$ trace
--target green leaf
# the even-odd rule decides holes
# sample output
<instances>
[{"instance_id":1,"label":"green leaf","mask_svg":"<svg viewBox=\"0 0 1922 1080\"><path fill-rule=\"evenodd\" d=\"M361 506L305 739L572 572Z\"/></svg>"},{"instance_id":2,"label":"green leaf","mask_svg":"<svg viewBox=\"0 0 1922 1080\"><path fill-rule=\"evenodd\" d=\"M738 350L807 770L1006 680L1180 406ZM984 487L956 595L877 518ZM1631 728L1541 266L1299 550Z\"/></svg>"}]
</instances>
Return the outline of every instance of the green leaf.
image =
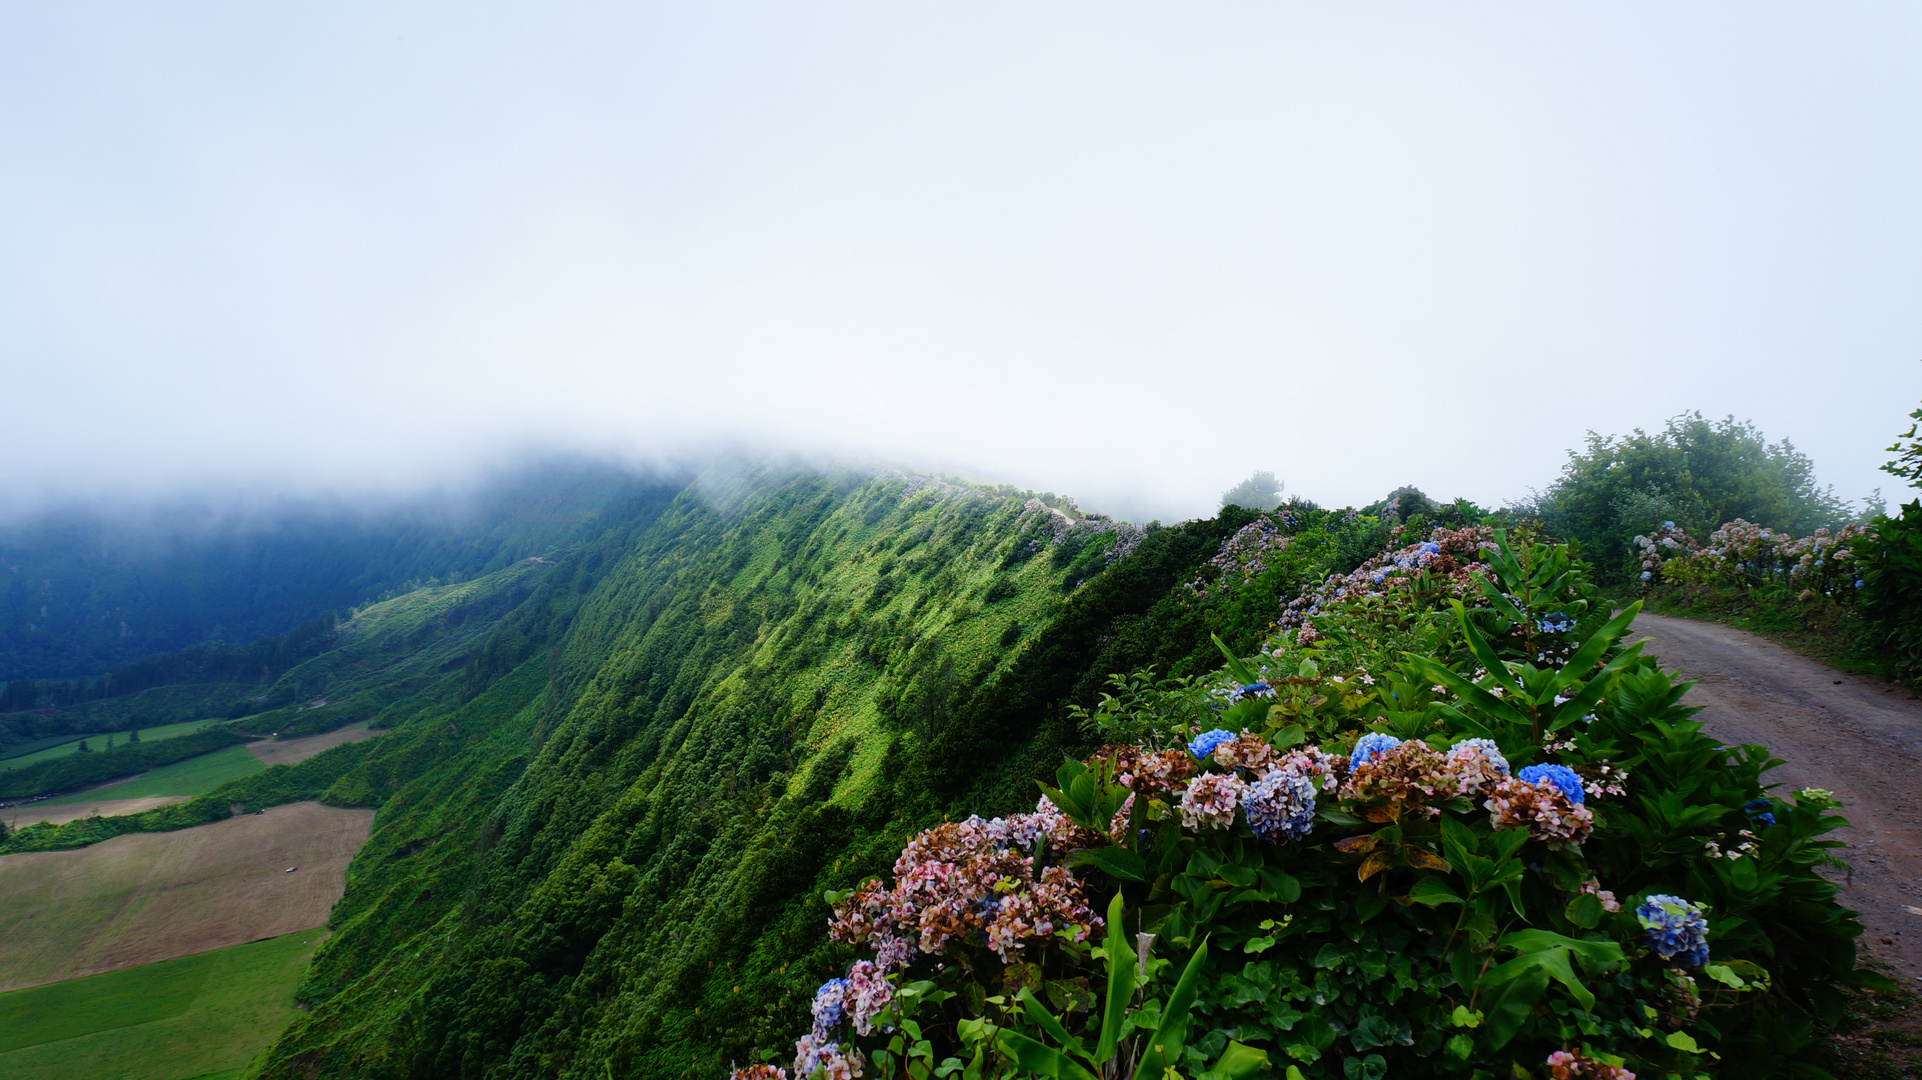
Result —
<instances>
[{"instance_id":1,"label":"green leaf","mask_svg":"<svg viewBox=\"0 0 1922 1080\"><path fill-rule=\"evenodd\" d=\"M1288 724L1270 733L1269 738L1274 747L1278 750L1286 750L1305 741L1308 736L1300 724Z\"/></svg>"},{"instance_id":2,"label":"green leaf","mask_svg":"<svg viewBox=\"0 0 1922 1080\"><path fill-rule=\"evenodd\" d=\"M1744 989L1749 985L1729 967L1721 964L1708 964L1703 967L1704 973L1716 981L1735 989Z\"/></svg>"},{"instance_id":3,"label":"green leaf","mask_svg":"<svg viewBox=\"0 0 1922 1080\"><path fill-rule=\"evenodd\" d=\"M1532 1015L1535 1005L1545 991L1549 981L1549 974L1538 967L1530 967L1506 984L1484 1010L1484 1031L1490 1049L1498 1050L1512 1039Z\"/></svg>"},{"instance_id":4,"label":"green leaf","mask_svg":"<svg viewBox=\"0 0 1922 1080\"><path fill-rule=\"evenodd\" d=\"M1676 1031L1667 1034L1663 1040L1671 1047L1691 1053L1698 1053L1702 1050L1694 1038L1686 1032Z\"/></svg>"},{"instance_id":5,"label":"green leaf","mask_svg":"<svg viewBox=\"0 0 1922 1080\"><path fill-rule=\"evenodd\" d=\"M1118 892L1108 905L1107 918L1106 964L1108 968L1107 993L1104 1003L1102 1025L1094 1057L1097 1064L1104 1064L1113 1058L1124 1029L1127 1010L1134 991L1137 959L1129 945L1124 927L1124 909L1122 897Z\"/></svg>"},{"instance_id":6,"label":"green leaf","mask_svg":"<svg viewBox=\"0 0 1922 1080\"><path fill-rule=\"evenodd\" d=\"M1572 924L1583 929L1591 929L1598 925L1604 912L1598 896L1590 893L1583 893L1578 895L1565 906L1565 915Z\"/></svg>"},{"instance_id":7,"label":"green leaf","mask_svg":"<svg viewBox=\"0 0 1922 1080\"><path fill-rule=\"evenodd\" d=\"M1415 902L1431 907L1452 903L1458 904L1463 902L1462 898L1437 876L1428 876L1422 878L1415 883L1408 896Z\"/></svg>"},{"instance_id":8,"label":"green leaf","mask_svg":"<svg viewBox=\"0 0 1922 1080\"><path fill-rule=\"evenodd\" d=\"M1206 939L1197 946L1193 956L1181 975L1163 1008L1161 1023L1154 1032L1134 1074L1135 1080L1158 1080L1166 1067L1179 1060L1208 948Z\"/></svg>"},{"instance_id":9,"label":"green leaf","mask_svg":"<svg viewBox=\"0 0 1922 1080\"><path fill-rule=\"evenodd\" d=\"M1233 654L1217 635L1211 633L1211 639L1227 661L1226 668L1241 685L1249 685L1259 681L1257 675L1238 657Z\"/></svg>"},{"instance_id":10,"label":"green leaf","mask_svg":"<svg viewBox=\"0 0 1922 1080\"><path fill-rule=\"evenodd\" d=\"M1066 862L1069 867L1092 865L1114 877L1130 882L1146 882L1150 880L1147 864L1143 858L1126 847L1109 847L1082 849L1071 854Z\"/></svg>"},{"instance_id":11,"label":"green leaf","mask_svg":"<svg viewBox=\"0 0 1922 1080\"><path fill-rule=\"evenodd\" d=\"M994 1040L997 1048L1010 1057L1025 1071L1058 1080L1099 1080L1094 1074L1065 1054L1030 1037L1003 1027L997 1032Z\"/></svg>"},{"instance_id":12,"label":"green leaf","mask_svg":"<svg viewBox=\"0 0 1922 1080\"><path fill-rule=\"evenodd\" d=\"M1237 1041L1230 1041L1227 1047L1207 1073L1230 1080L1243 1080L1271 1068L1270 1060L1266 1052L1243 1044Z\"/></svg>"},{"instance_id":13,"label":"green leaf","mask_svg":"<svg viewBox=\"0 0 1922 1080\"><path fill-rule=\"evenodd\" d=\"M1042 1004L1028 988L1024 987L1015 999L1021 1004L1027 1016L1046 1033L1060 1043L1062 1047L1082 1057L1086 1057L1086 1053L1079 1040L1070 1034L1065 1028Z\"/></svg>"}]
</instances>

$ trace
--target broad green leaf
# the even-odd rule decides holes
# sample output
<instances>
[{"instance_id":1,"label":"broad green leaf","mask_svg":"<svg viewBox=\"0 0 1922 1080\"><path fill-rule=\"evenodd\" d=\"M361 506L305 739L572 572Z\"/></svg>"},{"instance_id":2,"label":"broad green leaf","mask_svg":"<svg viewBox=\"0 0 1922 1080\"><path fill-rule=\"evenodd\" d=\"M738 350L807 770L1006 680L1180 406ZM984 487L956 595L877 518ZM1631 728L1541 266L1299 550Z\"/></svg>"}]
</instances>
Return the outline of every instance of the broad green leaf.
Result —
<instances>
[{"instance_id":1,"label":"broad green leaf","mask_svg":"<svg viewBox=\"0 0 1922 1080\"><path fill-rule=\"evenodd\" d=\"M1265 1051L1253 1048L1236 1041L1230 1041L1227 1047L1208 1072L1232 1080L1242 1080L1270 1069L1270 1059Z\"/></svg>"},{"instance_id":2,"label":"broad green leaf","mask_svg":"<svg viewBox=\"0 0 1922 1080\"><path fill-rule=\"evenodd\" d=\"M1409 895L1413 901L1430 907L1451 903L1458 904L1463 902L1462 898L1438 877L1430 876L1422 878L1415 883Z\"/></svg>"},{"instance_id":3,"label":"broad green leaf","mask_svg":"<svg viewBox=\"0 0 1922 1080\"><path fill-rule=\"evenodd\" d=\"M1108 967L1107 994L1104 1003L1102 1024L1094 1060L1101 1065L1112 1059L1124 1030L1126 1013L1134 992L1137 959L1128 943L1124 925L1124 908L1122 896L1118 892L1108 905L1107 920L1106 962Z\"/></svg>"},{"instance_id":4,"label":"broad green leaf","mask_svg":"<svg viewBox=\"0 0 1922 1080\"><path fill-rule=\"evenodd\" d=\"M1126 847L1107 847L1082 849L1071 854L1066 861L1070 867L1089 865L1096 867L1116 878L1134 882L1145 882L1150 880L1147 864L1143 858Z\"/></svg>"},{"instance_id":5,"label":"broad green leaf","mask_svg":"<svg viewBox=\"0 0 1922 1080\"><path fill-rule=\"evenodd\" d=\"M1065 1028L1042 1004L1029 989L1024 987L1017 996L1017 1000L1022 1006L1025 1013L1033 1022L1070 1052L1074 1052L1077 1056L1086 1057L1086 1053L1079 1040L1070 1034Z\"/></svg>"},{"instance_id":6,"label":"broad green leaf","mask_svg":"<svg viewBox=\"0 0 1922 1080\"><path fill-rule=\"evenodd\" d=\"M1004 1028L997 1032L994 1040L997 1048L1010 1057L1025 1071L1057 1080L1099 1080L1094 1074L1064 1053L1016 1031Z\"/></svg>"},{"instance_id":7,"label":"broad green leaf","mask_svg":"<svg viewBox=\"0 0 1922 1080\"><path fill-rule=\"evenodd\" d=\"M1484 1032L1490 1049L1498 1050L1509 1042L1532 1015L1536 1003L1545 991L1549 981L1549 974L1538 967L1530 967L1504 985L1484 1010Z\"/></svg>"},{"instance_id":8,"label":"broad green leaf","mask_svg":"<svg viewBox=\"0 0 1922 1080\"><path fill-rule=\"evenodd\" d=\"M1134 1074L1135 1080L1159 1080L1163 1070L1171 1063L1179 1061L1208 948L1206 939L1196 947L1195 952L1163 1006L1161 1023L1154 1032Z\"/></svg>"},{"instance_id":9,"label":"broad green leaf","mask_svg":"<svg viewBox=\"0 0 1922 1080\"><path fill-rule=\"evenodd\" d=\"M1258 681L1258 677L1245 663L1242 659L1233 654L1217 635L1211 634L1211 639L1227 661L1226 668L1241 685L1249 685Z\"/></svg>"}]
</instances>

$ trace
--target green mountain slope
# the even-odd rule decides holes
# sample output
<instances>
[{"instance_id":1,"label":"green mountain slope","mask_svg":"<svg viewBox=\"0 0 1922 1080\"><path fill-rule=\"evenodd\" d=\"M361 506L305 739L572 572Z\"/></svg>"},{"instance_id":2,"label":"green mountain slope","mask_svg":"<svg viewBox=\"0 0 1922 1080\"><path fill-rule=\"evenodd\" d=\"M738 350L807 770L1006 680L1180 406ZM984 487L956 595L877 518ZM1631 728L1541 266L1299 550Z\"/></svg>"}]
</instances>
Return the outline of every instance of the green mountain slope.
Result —
<instances>
[{"instance_id":1,"label":"green mountain slope","mask_svg":"<svg viewBox=\"0 0 1922 1080\"><path fill-rule=\"evenodd\" d=\"M1031 807L1033 783L1086 741L1067 706L1093 702L1110 671L1197 673L1219 666L1210 632L1248 648L1274 618L1276 588L1322 573L1338 546L1304 520L1286 551L1267 543L1255 564L1222 563L1219 553L1274 525L1233 507L1214 520L1143 531L1014 492L892 473L815 473L763 467L711 473L673 498L635 499L565 555L516 563L461 584L419 589L368 608L331 630L323 649L246 692L253 711L230 727L284 736L370 719L389 734L236 780L202 797L139 814L23 829L1 851L55 850L131 831L182 827L305 797L379 809L374 834L351 868L331 938L302 983L307 1012L261 1062L260 1076L657 1076L708 1073L777 1038L840 953L825 942L822 888L847 886L885 867L906 837L947 814ZM1260 587L1195 586L1225 575Z\"/></svg>"},{"instance_id":2,"label":"green mountain slope","mask_svg":"<svg viewBox=\"0 0 1922 1080\"><path fill-rule=\"evenodd\" d=\"M905 838L967 795L1033 801L1028 775L1047 771L1078 738L1063 706L1115 642L1116 620L1144 617L1248 516L1149 532L1071 516L1005 492L899 475L785 475L767 470L689 489L655 521L560 560L460 673L476 696L459 707L410 719L333 784L328 799L382 808L302 995L314 1008L281 1039L262 1076L664 1075L715 1070L778 1033L830 962L820 890L876 871Z\"/></svg>"}]
</instances>

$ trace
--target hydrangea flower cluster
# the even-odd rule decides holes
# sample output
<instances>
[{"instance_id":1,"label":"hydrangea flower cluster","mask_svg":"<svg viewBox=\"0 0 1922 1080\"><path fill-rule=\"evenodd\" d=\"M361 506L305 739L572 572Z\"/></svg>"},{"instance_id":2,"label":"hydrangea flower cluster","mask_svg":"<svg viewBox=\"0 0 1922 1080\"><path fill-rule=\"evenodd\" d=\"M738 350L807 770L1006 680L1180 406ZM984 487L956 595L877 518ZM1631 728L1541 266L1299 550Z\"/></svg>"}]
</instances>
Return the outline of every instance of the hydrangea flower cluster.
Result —
<instances>
[{"instance_id":1,"label":"hydrangea flower cluster","mask_svg":"<svg viewBox=\"0 0 1922 1080\"><path fill-rule=\"evenodd\" d=\"M829 929L834 941L874 947L881 970L905 965L918 953L936 954L956 940L983 941L1005 961L1017 958L1027 945L1050 938L1064 928L1082 941L1103 922L1087 905L1080 882L1058 864L1037 872L1031 850L1044 839L1051 850L1062 852L1095 845L1099 837L1074 825L1044 798L1034 814L946 823L915 836L895 862L893 888L871 881L837 905Z\"/></svg>"},{"instance_id":2,"label":"hydrangea flower cluster","mask_svg":"<svg viewBox=\"0 0 1922 1080\"><path fill-rule=\"evenodd\" d=\"M787 1080L788 1075L787 1070L776 1066L759 1063L747 1066L731 1069L729 1080Z\"/></svg>"},{"instance_id":3,"label":"hydrangea flower cluster","mask_svg":"<svg viewBox=\"0 0 1922 1080\"><path fill-rule=\"evenodd\" d=\"M827 1080L855 1080L864 1074L864 1059L858 1049L845 1048L838 1042L824 1040L811 1032L796 1042L796 1056L793 1067L796 1077L811 1077L817 1069L824 1070Z\"/></svg>"},{"instance_id":4,"label":"hydrangea flower cluster","mask_svg":"<svg viewBox=\"0 0 1922 1080\"><path fill-rule=\"evenodd\" d=\"M1495 829L1524 828L1534 837L1557 845L1582 843L1593 829L1593 812L1568 797L1564 789L1552 780L1535 781L1527 778L1531 765L1518 775L1501 781L1492 788L1484 806L1491 813L1491 823ZM1578 777L1575 790L1581 791Z\"/></svg>"},{"instance_id":5,"label":"hydrangea flower cluster","mask_svg":"<svg viewBox=\"0 0 1922 1080\"><path fill-rule=\"evenodd\" d=\"M1698 968L1707 962L1709 954L1706 938L1708 927L1702 906L1672 895L1656 894L1648 897L1635 911L1652 948L1666 961L1679 961L1687 966Z\"/></svg>"},{"instance_id":6,"label":"hydrangea flower cluster","mask_svg":"<svg viewBox=\"0 0 1922 1080\"><path fill-rule=\"evenodd\" d=\"M1461 793L1471 795L1512 775L1510 765L1492 740L1481 738L1470 738L1455 742L1445 755L1448 769L1456 775Z\"/></svg>"},{"instance_id":7,"label":"hydrangea flower cluster","mask_svg":"<svg viewBox=\"0 0 1922 1080\"><path fill-rule=\"evenodd\" d=\"M1613 892L1601 889L1598 879L1590 878L1581 885L1580 893L1596 896L1605 912L1614 913L1620 911L1621 905Z\"/></svg>"},{"instance_id":8,"label":"hydrangea flower cluster","mask_svg":"<svg viewBox=\"0 0 1922 1080\"><path fill-rule=\"evenodd\" d=\"M1431 800L1451 798L1459 792L1461 782L1445 756L1419 741L1402 742L1386 736L1368 735L1358 742L1355 753L1351 755L1349 774L1340 789L1341 798L1421 805ZM1376 738L1389 740L1387 744L1377 743L1369 747L1369 753L1364 757L1362 744ZM1423 805L1423 811L1430 816L1440 813L1434 808Z\"/></svg>"},{"instance_id":9,"label":"hydrangea flower cluster","mask_svg":"<svg viewBox=\"0 0 1922 1080\"><path fill-rule=\"evenodd\" d=\"M1277 843L1287 840L1305 838L1312 829L1315 810L1315 784L1306 777L1288 772L1281 768L1271 768L1256 781L1246 786L1243 793L1243 808L1251 831L1261 840Z\"/></svg>"},{"instance_id":10,"label":"hydrangea flower cluster","mask_svg":"<svg viewBox=\"0 0 1922 1080\"><path fill-rule=\"evenodd\" d=\"M1568 766L1550 763L1525 766L1517 775L1520 780L1533 784L1551 784L1572 803L1580 806L1585 800L1585 787L1581 776Z\"/></svg>"},{"instance_id":11,"label":"hydrangea flower cluster","mask_svg":"<svg viewBox=\"0 0 1922 1080\"><path fill-rule=\"evenodd\" d=\"M1285 552L1292 542L1285 530L1295 528L1295 517L1288 510L1275 510L1264 514L1238 530L1223 542L1217 554L1204 565L1199 576L1187 585L1197 599L1205 597L1211 592L1231 593L1263 574L1278 556Z\"/></svg>"},{"instance_id":12,"label":"hydrangea flower cluster","mask_svg":"<svg viewBox=\"0 0 1922 1080\"><path fill-rule=\"evenodd\" d=\"M1758 821L1767 826L1772 826L1776 824L1776 819L1772 811L1774 803L1765 797L1753 800L1744 805L1744 810L1752 820Z\"/></svg>"},{"instance_id":13,"label":"hydrangea flower cluster","mask_svg":"<svg viewBox=\"0 0 1922 1080\"><path fill-rule=\"evenodd\" d=\"M1232 826L1246 783L1233 773L1207 773L1194 778L1183 793L1179 805L1183 825L1190 829L1202 828L1221 829Z\"/></svg>"},{"instance_id":14,"label":"hydrangea flower cluster","mask_svg":"<svg viewBox=\"0 0 1922 1080\"><path fill-rule=\"evenodd\" d=\"M1860 546L1874 541L1875 531L1867 525L1849 525L1835 532L1820 527L1809 536L1797 539L1739 518L1729 522L1710 535L1708 547L1691 549L1688 555L1691 565L1699 568L1698 573L1734 584L1752 584L1760 581L1793 582L1808 586L1806 594L1822 593L1831 595L1853 583Z\"/></svg>"},{"instance_id":15,"label":"hydrangea flower cluster","mask_svg":"<svg viewBox=\"0 0 1922 1080\"><path fill-rule=\"evenodd\" d=\"M1285 604L1277 624L1282 632L1296 632L1299 644L1314 640L1310 619L1326 605L1342 600L1384 595L1391 589L1407 586L1425 571L1455 597L1465 599L1479 594L1480 584L1487 574L1483 553L1497 549L1490 526L1471 526L1459 530L1433 529L1430 538L1371 558L1348 575L1331 575L1321 584Z\"/></svg>"},{"instance_id":16,"label":"hydrangea flower cluster","mask_svg":"<svg viewBox=\"0 0 1922 1080\"><path fill-rule=\"evenodd\" d=\"M1401 745L1403 741L1391 735L1380 733L1370 733L1360 736L1350 754L1349 765L1352 770L1366 764L1377 755Z\"/></svg>"},{"instance_id":17,"label":"hydrangea flower cluster","mask_svg":"<svg viewBox=\"0 0 1922 1080\"><path fill-rule=\"evenodd\" d=\"M1235 733L1222 729L1214 729L1197 735L1188 745L1189 752L1197 760L1205 759L1221 744L1231 741L1236 737Z\"/></svg>"},{"instance_id":18,"label":"hydrangea flower cluster","mask_svg":"<svg viewBox=\"0 0 1922 1080\"><path fill-rule=\"evenodd\" d=\"M1559 1050L1550 1054L1547 1059L1551 1080L1635 1080L1635 1075L1632 1071L1585 1056L1578 1051Z\"/></svg>"},{"instance_id":19,"label":"hydrangea flower cluster","mask_svg":"<svg viewBox=\"0 0 1922 1080\"><path fill-rule=\"evenodd\" d=\"M1701 547L1685 529L1677 527L1673 521L1668 521L1652 535L1636 535L1631 542L1637 550L1641 570L1640 581L1649 582L1661 572L1665 561L1677 557L1689 557L1701 551Z\"/></svg>"}]
</instances>

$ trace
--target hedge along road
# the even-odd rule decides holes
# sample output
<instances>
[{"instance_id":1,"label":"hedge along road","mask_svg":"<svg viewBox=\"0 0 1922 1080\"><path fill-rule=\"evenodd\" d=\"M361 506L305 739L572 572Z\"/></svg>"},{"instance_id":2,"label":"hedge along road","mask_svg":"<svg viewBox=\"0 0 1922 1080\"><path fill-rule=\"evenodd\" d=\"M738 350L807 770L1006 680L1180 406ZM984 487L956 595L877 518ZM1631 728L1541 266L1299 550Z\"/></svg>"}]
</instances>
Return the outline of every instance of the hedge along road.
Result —
<instances>
[{"instance_id":1,"label":"hedge along road","mask_svg":"<svg viewBox=\"0 0 1922 1080\"><path fill-rule=\"evenodd\" d=\"M1784 794L1809 786L1833 791L1852 827L1834 834L1848 844L1837 852L1852 868L1848 874L1830 873L1843 884L1839 901L1859 913L1867 931L1860 940L1867 954L1891 966L1899 980L1913 986L1922 976L1922 704L1911 690L1873 678L1839 672L1757 636L1715 624L1642 613L1634 623L1647 654L1696 683L1684 704L1706 707L1698 716L1707 732L1727 744L1758 743L1786 762L1763 777Z\"/></svg>"}]
</instances>

